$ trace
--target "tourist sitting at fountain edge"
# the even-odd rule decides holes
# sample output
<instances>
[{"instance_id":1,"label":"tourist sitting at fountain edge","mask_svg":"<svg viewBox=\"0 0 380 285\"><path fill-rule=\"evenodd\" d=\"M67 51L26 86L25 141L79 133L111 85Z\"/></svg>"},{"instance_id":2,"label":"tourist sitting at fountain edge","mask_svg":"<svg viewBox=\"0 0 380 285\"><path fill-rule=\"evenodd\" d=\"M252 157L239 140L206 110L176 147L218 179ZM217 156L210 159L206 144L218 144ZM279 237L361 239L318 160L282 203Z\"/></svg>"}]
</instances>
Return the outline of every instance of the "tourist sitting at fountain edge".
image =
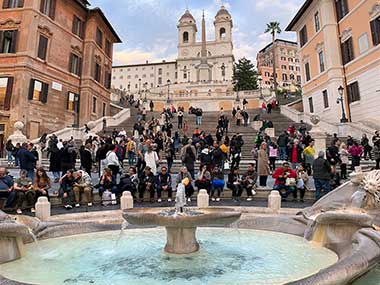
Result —
<instances>
[{"instance_id":1,"label":"tourist sitting at fountain edge","mask_svg":"<svg viewBox=\"0 0 380 285\"><path fill-rule=\"evenodd\" d=\"M76 179L73 186L74 186L73 190L75 198L75 207L80 207L81 198L81 194L83 194L83 199L84 203L87 203L88 207L92 207L92 182L91 178L88 173L82 170L78 170L75 174Z\"/></svg>"},{"instance_id":2,"label":"tourist sitting at fountain edge","mask_svg":"<svg viewBox=\"0 0 380 285\"><path fill-rule=\"evenodd\" d=\"M239 170L238 168L232 168L229 174L228 173L228 178L227 187L232 190L232 197L233 201L237 202L239 201L242 194L243 190L242 180L240 179Z\"/></svg>"},{"instance_id":3,"label":"tourist sitting at fountain edge","mask_svg":"<svg viewBox=\"0 0 380 285\"><path fill-rule=\"evenodd\" d=\"M36 193L33 188L33 184L31 179L27 176L28 172L25 170L21 170L19 178L15 180L14 187L15 192L16 190L16 209L17 207L16 213L18 214L22 214L22 208L24 201L27 201L27 208L31 208L31 212L34 212L34 206Z\"/></svg>"},{"instance_id":4,"label":"tourist sitting at fountain edge","mask_svg":"<svg viewBox=\"0 0 380 285\"><path fill-rule=\"evenodd\" d=\"M112 199L112 201L116 201L117 196L119 193L119 189L117 186L115 178L111 169L107 168L105 168L99 182L98 188L99 190L99 195L102 199L103 205L109 205Z\"/></svg>"},{"instance_id":5,"label":"tourist sitting at fountain edge","mask_svg":"<svg viewBox=\"0 0 380 285\"><path fill-rule=\"evenodd\" d=\"M284 162L282 166L276 169L272 176L275 180L274 186L273 190L278 190L283 200L286 201L286 199L290 193L293 193L294 197L296 197L296 182L297 174L289 167L289 163L288 162Z\"/></svg>"},{"instance_id":6,"label":"tourist sitting at fountain edge","mask_svg":"<svg viewBox=\"0 0 380 285\"><path fill-rule=\"evenodd\" d=\"M257 186L256 184L257 178L258 176L256 171L255 170L255 165L252 163L251 162L248 166L247 172L242 176L242 179L243 185L247 193L247 201L251 201L253 200L253 196L257 193L256 192L255 190Z\"/></svg>"},{"instance_id":7,"label":"tourist sitting at fountain edge","mask_svg":"<svg viewBox=\"0 0 380 285\"><path fill-rule=\"evenodd\" d=\"M120 178L119 187L120 193L122 193L125 191L130 191L134 199L136 198L136 193L138 188L139 180L136 168L132 166L132 167L129 168L128 173L127 173Z\"/></svg>"},{"instance_id":8,"label":"tourist sitting at fountain edge","mask_svg":"<svg viewBox=\"0 0 380 285\"><path fill-rule=\"evenodd\" d=\"M163 200L161 199L162 195L162 191L167 191L168 193L168 202L172 202L172 178L170 174L169 172L168 174L168 168L165 166L161 166L161 171L156 177L157 194L158 202L159 203Z\"/></svg>"},{"instance_id":9,"label":"tourist sitting at fountain edge","mask_svg":"<svg viewBox=\"0 0 380 285\"><path fill-rule=\"evenodd\" d=\"M139 203L143 202L145 190L146 192L147 190L150 194L150 200L153 204L154 200L155 192L155 177L150 167L146 166L140 178L140 182L138 187L139 193L139 199L136 201Z\"/></svg>"},{"instance_id":10,"label":"tourist sitting at fountain edge","mask_svg":"<svg viewBox=\"0 0 380 285\"><path fill-rule=\"evenodd\" d=\"M186 167L187 166L183 166L177 176L176 181L176 187L186 178L190 179L189 180L189 183L186 185L185 186L186 197L188 202L192 201L191 200L191 198L192 194L193 196L194 190L192 183L191 184L192 180L191 174L188 171Z\"/></svg>"},{"instance_id":11,"label":"tourist sitting at fountain edge","mask_svg":"<svg viewBox=\"0 0 380 285\"><path fill-rule=\"evenodd\" d=\"M2 208L12 208L14 202L16 198L16 193L13 189L13 185L14 183L13 179L9 174L8 176L7 169L5 168L0 168L0 198L6 198L6 200L5 204Z\"/></svg>"},{"instance_id":12,"label":"tourist sitting at fountain edge","mask_svg":"<svg viewBox=\"0 0 380 285\"><path fill-rule=\"evenodd\" d=\"M197 176L197 178L195 182L195 185L198 189L198 191L203 190L203 189L207 191L208 195L212 196L211 195L211 175L209 171L207 170L208 166L205 164L200 167L200 171Z\"/></svg>"},{"instance_id":13,"label":"tourist sitting at fountain edge","mask_svg":"<svg viewBox=\"0 0 380 285\"><path fill-rule=\"evenodd\" d=\"M72 169L70 170L69 170L60 178L59 182L60 184L59 195L62 199L62 202L64 206L64 208L68 210L72 209L72 207L74 200L74 195L73 190L75 179L74 174L74 170Z\"/></svg>"}]
</instances>

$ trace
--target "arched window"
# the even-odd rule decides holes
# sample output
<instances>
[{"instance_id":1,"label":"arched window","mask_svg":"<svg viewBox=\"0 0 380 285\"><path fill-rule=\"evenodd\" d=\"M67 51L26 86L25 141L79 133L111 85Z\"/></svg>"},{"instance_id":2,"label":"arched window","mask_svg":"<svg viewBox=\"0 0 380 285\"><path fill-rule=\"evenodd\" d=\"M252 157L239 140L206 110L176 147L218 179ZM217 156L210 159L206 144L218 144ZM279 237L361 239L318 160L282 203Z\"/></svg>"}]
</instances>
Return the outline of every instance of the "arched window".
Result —
<instances>
[{"instance_id":1,"label":"arched window","mask_svg":"<svg viewBox=\"0 0 380 285\"><path fill-rule=\"evenodd\" d=\"M186 30L183 34L183 43L188 43L189 39L189 34Z\"/></svg>"},{"instance_id":2,"label":"arched window","mask_svg":"<svg viewBox=\"0 0 380 285\"><path fill-rule=\"evenodd\" d=\"M292 80L296 79L295 78L294 74L290 74L290 79Z\"/></svg>"},{"instance_id":3,"label":"arched window","mask_svg":"<svg viewBox=\"0 0 380 285\"><path fill-rule=\"evenodd\" d=\"M220 30L220 39L225 39L226 37L226 30L223 26Z\"/></svg>"},{"instance_id":4,"label":"arched window","mask_svg":"<svg viewBox=\"0 0 380 285\"><path fill-rule=\"evenodd\" d=\"M287 74L282 74L282 79L283 81L287 81Z\"/></svg>"}]
</instances>

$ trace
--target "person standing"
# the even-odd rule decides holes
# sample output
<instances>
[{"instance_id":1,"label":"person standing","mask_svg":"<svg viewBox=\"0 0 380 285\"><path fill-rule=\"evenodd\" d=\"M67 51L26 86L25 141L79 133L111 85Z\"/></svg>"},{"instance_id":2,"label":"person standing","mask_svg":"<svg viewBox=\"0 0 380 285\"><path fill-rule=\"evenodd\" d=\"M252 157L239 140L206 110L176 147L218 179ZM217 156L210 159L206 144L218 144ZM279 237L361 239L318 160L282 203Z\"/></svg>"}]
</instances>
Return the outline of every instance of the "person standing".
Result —
<instances>
[{"instance_id":1,"label":"person standing","mask_svg":"<svg viewBox=\"0 0 380 285\"><path fill-rule=\"evenodd\" d=\"M278 156L278 148L275 142L271 142L269 146L269 159L271 171L275 171L276 167L276 160Z\"/></svg>"},{"instance_id":2,"label":"person standing","mask_svg":"<svg viewBox=\"0 0 380 285\"><path fill-rule=\"evenodd\" d=\"M192 140L190 139L189 138L188 143L185 147L182 148L181 153L181 159L184 166L186 166L187 170L191 175L192 179L195 179L194 166L194 165L196 158L196 150L194 146L192 144Z\"/></svg>"},{"instance_id":3,"label":"person standing","mask_svg":"<svg viewBox=\"0 0 380 285\"><path fill-rule=\"evenodd\" d=\"M295 138L293 142L288 149L288 158L291 164L291 168L294 169L295 169L302 164L303 160L302 153L303 155L303 149L301 145L299 144L299 140Z\"/></svg>"},{"instance_id":4,"label":"person standing","mask_svg":"<svg viewBox=\"0 0 380 285\"><path fill-rule=\"evenodd\" d=\"M354 141L354 142L353 146L348 149L350 150L348 150L352 157L351 170L354 171L356 166L360 166L360 158L363 152L363 150L361 146L359 145L357 141Z\"/></svg>"},{"instance_id":5,"label":"person standing","mask_svg":"<svg viewBox=\"0 0 380 285\"><path fill-rule=\"evenodd\" d=\"M81 149L80 154L81 166L83 170L85 170L91 177L91 173L93 161L93 154L91 148L91 144L86 144L82 150Z\"/></svg>"},{"instance_id":6,"label":"person standing","mask_svg":"<svg viewBox=\"0 0 380 285\"><path fill-rule=\"evenodd\" d=\"M237 108L233 107L232 112L232 116L234 119L237 113L236 109Z\"/></svg>"},{"instance_id":7,"label":"person standing","mask_svg":"<svg viewBox=\"0 0 380 285\"><path fill-rule=\"evenodd\" d=\"M6 148L7 160L8 166L12 165L13 163L13 153L15 149L14 144L13 146L12 140L8 140L6 143L5 150Z\"/></svg>"},{"instance_id":8,"label":"person standing","mask_svg":"<svg viewBox=\"0 0 380 285\"><path fill-rule=\"evenodd\" d=\"M279 148L279 154L280 160L286 160L287 158L287 148L289 141L289 139L287 131L285 131L278 137L277 142L277 144Z\"/></svg>"},{"instance_id":9,"label":"person standing","mask_svg":"<svg viewBox=\"0 0 380 285\"><path fill-rule=\"evenodd\" d=\"M167 170L169 174L171 171L172 166L175 158L175 152L173 143L171 139L166 143L165 148L165 155L167 162Z\"/></svg>"},{"instance_id":10,"label":"person standing","mask_svg":"<svg viewBox=\"0 0 380 285\"><path fill-rule=\"evenodd\" d=\"M375 162L376 160L376 165L375 169L380 169L380 139L375 141L373 150L374 156Z\"/></svg>"},{"instance_id":11,"label":"person standing","mask_svg":"<svg viewBox=\"0 0 380 285\"><path fill-rule=\"evenodd\" d=\"M312 171L312 165L315 158L314 142L313 138L309 143L309 144L303 151L304 160L305 168L306 170L308 175L311 175Z\"/></svg>"},{"instance_id":12,"label":"person standing","mask_svg":"<svg viewBox=\"0 0 380 285\"><path fill-rule=\"evenodd\" d=\"M340 173L341 179L347 179L347 165L349 162L349 154L348 149L346 144L342 143L341 145L340 152L341 163L340 165L341 175Z\"/></svg>"},{"instance_id":13,"label":"person standing","mask_svg":"<svg viewBox=\"0 0 380 285\"><path fill-rule=\"evenodd\" d=\"M371 155L372 148L369 144L369 140L366 134L363 134L362 136L361 143L362 147L364 151L364 152L363 156L365 160L368 160L368 157L371 161L372 159L372 153Z\"/></svg>"},{"instance_id":14,"label":"person standing","mask_svg":"<svg viewBox=\"0 0 380 285\"><path fill-rule=\"evenodd\" d=\"M49 147L50 152L50 156L49 161L50 162L49 167L49 171L53 173L54 181L57 184L60 178L61 166L62 151L55 145L53 145L50 149Z\"/></svg>"},{"instance_id":15,"label":"person standing","mask_svg":"<svg viewBox=\"0 0 380 285\"><path fill-rule=\"evenodd\" d=\"M26 170L28 174L28 176L34 183L34 171L36 164L37 158L32 154L30 150L30 146L26 143L23 143L19 151L18 150L18 154L20 165L20 169L22 170Z\"/></svg>"},{"instance_id":16,"label":"person standing","mask_svg":"<svg viewBox=\"0 0 380 285\"><path fill-rule=\"evenodd\" d=\"M150 168L154 176L157 174L157 166L159 162L159 158L156 151L153 150L153 146L149 144L147 152L145 152L144 157L145 163L146 161L146 166Z\"/></svg>"},{"instance_id":17,"label":"person standing","mask_svg":"<svg viewBox=\"0 0 380 285\"><path fill-rule=\"evenodd\" d=\"M184 114L182 110L183 109L179 109L177 114L178 122L178 129L182 129L183 127L183 120Z\"/></svg>"},{"instance_id":18,"label":"person standing","mask_svg":"<svg viewBox=\"0 0 380 285\"><path fill-rule=\"evenodd\" d=\"M272 104L268 104L267 106L267 110L268 114L271 114L272 110L272 106L273 108Z\"/></svg>"},{"instance_id":19,"label":"person standing","mask_svg":"<svg viewBox=\"0 0 380 285\"><path fill-rule=\"evenodd\" d=\"M331 189L330 185L331 173L331 166L328 160L325 159L324 156L325 155L323 151L318 152L318 158L314 160L313 165L313 175L316 192L316 200L318 200L324 195L328 193Z\"/></svg>"},{"instance_id":20,"label":"person standing","mask_svg":"<svg viewBox=\"0 0 380 285\"><path fill-rule=\"evenodd\" d=\"M107 152L106 159L106 167L110 169L112 171L112 175L115 182L119 172L122 167L121 166L118 158L116 153L117 151L117 149L115 145L111 145L110 148L111 149Z\"/></svg>"},{"instance_id":21,"label":"person standing","mask_svg":"<svg viewBox=\"0 0 380 285\"><path fill-rule=\"evenodd\" d=\"M259 184L260 186L265 187L267 186L267 180L268 176L270 173L269 160L268 155L267 144L266 142L262 142L260 146L260 148L258 152L258 168Z\"/></svg>"},{"instance_id":22,"label":"person standing","mask_svg":"<svg viewBox=\"0 0 380 285\"><path fill-rule=\"evenodd\" d=\"M151 99L149 104L150 110L150 112L153 112L154 108L154 104L152 100Z\"/></svg>"}]
</instances>

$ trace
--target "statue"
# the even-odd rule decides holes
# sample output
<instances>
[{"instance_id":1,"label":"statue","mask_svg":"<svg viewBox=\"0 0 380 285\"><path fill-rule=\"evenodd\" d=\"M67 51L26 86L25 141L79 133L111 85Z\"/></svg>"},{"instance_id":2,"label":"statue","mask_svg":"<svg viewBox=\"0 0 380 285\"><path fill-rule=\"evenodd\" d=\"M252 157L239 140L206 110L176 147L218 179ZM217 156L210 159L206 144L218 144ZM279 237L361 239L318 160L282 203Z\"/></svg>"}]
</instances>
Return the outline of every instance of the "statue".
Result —
<instances>
[{"instance_id":1,"label":"statue","mask_svg":"<svg viewBox=\"0 0 380 285\"><path fill-rule=\"evenodd\" d=\"M178 183L175 202L176 213L183 213L184 211L184 207L186 204L185 185L185 183L183 183L185 179L189 180L190 179L186 178L179 184Z\"/></svg>"}]
</instances>

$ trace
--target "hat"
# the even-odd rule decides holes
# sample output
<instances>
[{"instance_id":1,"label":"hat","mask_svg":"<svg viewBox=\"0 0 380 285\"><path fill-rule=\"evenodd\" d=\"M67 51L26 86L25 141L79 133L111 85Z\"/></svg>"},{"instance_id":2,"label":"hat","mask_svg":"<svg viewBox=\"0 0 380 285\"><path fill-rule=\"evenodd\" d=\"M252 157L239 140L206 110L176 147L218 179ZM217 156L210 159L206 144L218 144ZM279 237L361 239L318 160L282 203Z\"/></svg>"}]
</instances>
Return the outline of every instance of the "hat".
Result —
<instances>
[{"instance_id":1,"label":"hat","mask_svg":"<svg viewBox=\"0 0 380 285\"><path fill-rule=\"evenodd\" d=\"M185 178L180 182L186 186L189 185L190 181L188 177Z\"/></svg>"}]
</instances>

